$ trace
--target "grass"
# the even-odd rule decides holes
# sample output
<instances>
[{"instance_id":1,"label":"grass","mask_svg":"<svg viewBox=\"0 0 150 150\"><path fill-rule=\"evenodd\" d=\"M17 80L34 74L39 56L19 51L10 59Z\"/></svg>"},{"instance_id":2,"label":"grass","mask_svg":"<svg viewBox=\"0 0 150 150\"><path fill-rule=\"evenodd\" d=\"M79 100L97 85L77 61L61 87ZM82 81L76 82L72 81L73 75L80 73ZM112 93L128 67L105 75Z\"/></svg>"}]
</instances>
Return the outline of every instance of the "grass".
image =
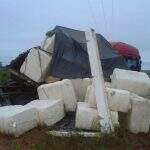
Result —
<instances>
[{"instance_id":1,"label":"grass","mask_svg":"<svg viewBox=\"0 0 150 150\"><path fill-rule=\"evenodd\" d=\"M9 79L10 75L9 71L5 70L0 70L0 83L4 83L5 82Z\"/></svg>"},{"instance_id":2,"label":"grass","mask_svg":"<svg viewBox=\"0 0 150 150\"><path fill-rule=\"evenodd\" d=\"M103 135L97 138L87 138L79 136L73 136L69 138L61 137L54 137L46 134L46 130L37 128L29 132L18 138L14 138L12 137L8 139L3 143L7 143L8 144L3 144L3 149L16 150L41 150L100 150L128 150L132 149L132 146L127 138L117 132L114 134L107 135Z\"/></svg>"},{"instance_id":3,"label":"grass","mask_svg":"<svg viewBox=\"0 0 150 150\"><path fill-rule=\"evenodd\" d=\"M127 142L122 138L118 137L117 136L113 134L107 135L102 135L101 137L95 138L84 138L80 136L74 136L69 138L59 137L55 137L46 135L46 134L41 136L41 132L38 136L39 136L41 137L37 140L39 141L27 141L26 136L26 138L22 136L22 138L15 139L11 140L10 145L8 149L17 150L27 149L38 150L79 150L100 150L98 149L105 150L109 150L107 149L116 150L125 150L130 149L129 143L125 143ZM28 138L28 140L32 140L34 139Z\"/></svg>"},{"instance_id":4,"label":"grass","mask_svg":"<svg viewBox=\"0 0 150 150\"><path fill-rule=\"evenodd\" d=\"M123 119L127 117L123 114L120 114L122 123L120 127L121 128L116 128L115 132L108 135L104 134L100 135L99 137L93 138L88 138L82 137L78 134L71 137L56 137L46 134L49 130L49 128L43 127L39 127L32 130L24 134L18 138L11 137L2 135L0 137L0 150L2 149L9 150L132 150L136 149L137 150L141 149L148 150L150 147L150 135L144 135L146 134L140 135L135 135L130 133L125 129L126 123L125 119Z\"/></svg>"},{"instance_id":5,"label":"grass","mask_svg":"<svg viewBox=\"0 0 150 150\"><path fill-rule=\"evenodd\" d=\"M71 137L56 137L46 134L49 130L49 128L43 127L39 127L32 130L26 133L18 138L8 137L1 137L0 135L0 150L2 145L2 149L9 150L134 150L138 150L142 149L145 150L149 150L150 148L150 134L132 134L127 131L125 127L126 127L126 115L120 112L119 116L121 122L120 128L116 128L114 133L108 134L110 135L103 134L98 137L94 138L87 138L79 136L78 134Z\"/></svg>"}]
</instances>

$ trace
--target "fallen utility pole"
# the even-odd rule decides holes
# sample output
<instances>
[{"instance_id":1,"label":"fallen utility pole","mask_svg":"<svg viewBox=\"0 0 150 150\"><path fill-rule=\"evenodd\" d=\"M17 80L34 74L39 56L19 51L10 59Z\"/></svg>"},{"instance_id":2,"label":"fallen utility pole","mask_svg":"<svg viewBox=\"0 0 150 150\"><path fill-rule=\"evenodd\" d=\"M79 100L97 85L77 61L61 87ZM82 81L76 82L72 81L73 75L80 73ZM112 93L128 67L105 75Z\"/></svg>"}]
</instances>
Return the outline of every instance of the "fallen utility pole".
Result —
<instances>
[{"instance_id":1,"label":"fallen utility pole","mask_svg":"<svg viewBox=\"0 0 150 150\"><path fill-rule=\"evenodd\" d=\"M107 101L107 97L105 89L103 74L102 69L100 58L100 53L98 47L96 35L94 30L90 29L92 30L85 32L87 44L87 46L89 58L91 68L92 78L93 76L92 83L94 88L96 100L97 105L97 109L100 117L101 132L105 133L109 133L112 131L114 131L113 125L111 119L110 112Z\"/></svg>"}]
</instances>

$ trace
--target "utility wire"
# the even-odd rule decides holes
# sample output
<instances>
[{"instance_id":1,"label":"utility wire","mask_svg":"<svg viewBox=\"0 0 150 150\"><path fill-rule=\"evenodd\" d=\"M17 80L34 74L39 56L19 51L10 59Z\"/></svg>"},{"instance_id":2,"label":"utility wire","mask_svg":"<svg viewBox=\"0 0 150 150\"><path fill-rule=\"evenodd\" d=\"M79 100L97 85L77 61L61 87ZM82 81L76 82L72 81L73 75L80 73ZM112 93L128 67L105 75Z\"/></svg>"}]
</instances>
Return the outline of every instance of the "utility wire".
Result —
<instances>
[{"instance_id":1,"label":"utility wire","mask_svg":"<svg viewBox=\"0 0 150 150\"><path fill-rule=\"evenodd\" d=\"M104 22L105 29L107 34L109 35L108 28L108 26L106 16L104 7L104 3L103 0L100 0L101 4L102 14L103 14Z\"/></svg>"},{"instance_id":2,"label":"utility wire","mask_svg":"<svg viewBox=\"0 0 150 150\"><path fill-rule=\"evenodd\" d=\"M114 0L112 0L112 9L111 7L112 11L111 14L112 12L111 16L112 20L112 24L111 29L112 27L111 31L112 29L112 38L114 34L114 22L115 24L114 19Z\"/></svg>"},{"instance_id":3,"label":"utility wire","mask_svg":"<svg viewBox=\"0 0 150 150\"><path fill-rule=\"evenodd\" d=\"M90 0L88 0L89 9L91 13L91 18L96 29L97 27L98 29L98 24L93 10L92 5Z\"/></svg>"}]
</instances>

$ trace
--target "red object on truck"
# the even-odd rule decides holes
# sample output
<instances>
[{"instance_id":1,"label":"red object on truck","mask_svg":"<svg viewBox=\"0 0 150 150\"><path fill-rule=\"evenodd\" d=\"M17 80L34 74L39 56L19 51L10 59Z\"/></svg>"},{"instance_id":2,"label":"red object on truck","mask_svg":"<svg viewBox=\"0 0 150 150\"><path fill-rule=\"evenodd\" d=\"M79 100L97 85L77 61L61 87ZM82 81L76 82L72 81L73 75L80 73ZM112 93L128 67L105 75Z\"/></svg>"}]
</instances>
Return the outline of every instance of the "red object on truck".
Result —
<instances>
[{"instance_id":1,"label":"red object on truck","mask_svg":"<svg viewBox=\"0 0 150 150\"><path fill-rule=\"evenodd\" d=\"M137 48L131 45L121 42L111 42L111 45L115 51L116 50L122 57L124 57L128 66L131 70L140 71L141 71L141 59L139 51Z\"/></svg>"},{"instance_id":2,"label":"red object on truck","mask_svg":"<svg viewBox=\"0 0 150 150\"><path fill-rule=\"evenodd\" d=\"M118 51L117 52L121 55L125 57L134 58L132 59L139 58L140 58L139 50L135 47L125 43L119 42L112 42L111 44L114 49Z\"/></svg>"}]
</instances>

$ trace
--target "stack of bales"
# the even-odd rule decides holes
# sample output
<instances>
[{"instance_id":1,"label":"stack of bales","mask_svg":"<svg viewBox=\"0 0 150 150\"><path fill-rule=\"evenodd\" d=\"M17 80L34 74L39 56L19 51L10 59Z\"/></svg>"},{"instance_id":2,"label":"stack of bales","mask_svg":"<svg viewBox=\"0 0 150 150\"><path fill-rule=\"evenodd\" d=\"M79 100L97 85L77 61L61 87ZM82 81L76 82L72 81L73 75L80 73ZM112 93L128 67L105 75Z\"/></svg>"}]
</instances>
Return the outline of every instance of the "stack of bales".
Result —
<instances>
[{"instance_id":1,"label":"stack of bales","mask_svg":"<svg viewBox=\"0 0 150 150\"><path fill-rule=\"evenodd\" d=\"M143 98L149 96L150 86L150 80L148 76L144 73L142 72L130 71L119 69L115 69L111 77L112 82L111 85L105 84L107 85L106 89L108 101L109 108L111 111L111 115L113 124L118 126L119 125L118 118L118 112L120 112L127 113L128 117L128 129L133 133L145 132L145 133L149 132L150 124L150 102L147 98ZM77 106L76 119L76 128L79 128L91 130L95 130L99 129L99 119L101 119L101 116L98 116L98 113L96 108L97 106L95 97L94 88L91 84L90 86L88 86L85 98L85 102L80 103L79 102Z\"/></svg>"},{"instance_id":2,"label":"stack of bales","mask_svg":"<svg viewBox=\"0 0 150 150\"><path fill-rule=\"evenodd\" d=\"M93 87L91 79L78 79L77 83L68 79L63 80L54 83L40 85L37 90L39 96L39 100L35 100L31 102L24 106L6 106L0 108L0 131L3 133L10 134L18 136L31 129L37 126L38 124L43 125L51 126L62 119L65 115L65 112L76 112L75 128L78 128L88 130L100 130L100 119L103 119L98 114L94 87ZM110 108L111 118L114 126L119 126L118 116L118 112L128 113L128 127L130 131L134 133L145 132L145 133L149 132L150 124L150 101L143 97L147 97L149 95L150 85L150 79L145 73L115 69L111 77L112 82L111 85L107 83L106 91L107 95L109 110ZM82 100L82 102L78 102L78 100Z\"/></svg>"},{"instance_id":3,"label":"stack of bales","mask_svg":"<svg viewBox=\"0 0 150 150\"><path fill-rule=\"evenodd\" d=\"M149 96L150 88L150 80L147 74L143 72L130 71L118 69L115 69L111 77L112 83L112 87L115 88L120 89L127 90L131 92L130 97L131 104L131 108L128 114L128 127L131 132L136 133L143 132L147 133L149 131L150 125L150 101L146 98Z\"/></svg>"},{"instance_id":4,"label":"stack of bales","mask_svg":"<svg viewBox=\"0 0 150 150\"><path fill-rule=\"evenodd\" d=\"M65 115L63 101L61 100L35 100L31 102L24 106L19 105L13 106L5 106L0 108L1 113L0 116L0 132L3 133L13 135L17 137L26 132L39 125L44 125L51 126L55 124L57 122L61 120L64 116Z\"/></svg>"}]
</instances>

